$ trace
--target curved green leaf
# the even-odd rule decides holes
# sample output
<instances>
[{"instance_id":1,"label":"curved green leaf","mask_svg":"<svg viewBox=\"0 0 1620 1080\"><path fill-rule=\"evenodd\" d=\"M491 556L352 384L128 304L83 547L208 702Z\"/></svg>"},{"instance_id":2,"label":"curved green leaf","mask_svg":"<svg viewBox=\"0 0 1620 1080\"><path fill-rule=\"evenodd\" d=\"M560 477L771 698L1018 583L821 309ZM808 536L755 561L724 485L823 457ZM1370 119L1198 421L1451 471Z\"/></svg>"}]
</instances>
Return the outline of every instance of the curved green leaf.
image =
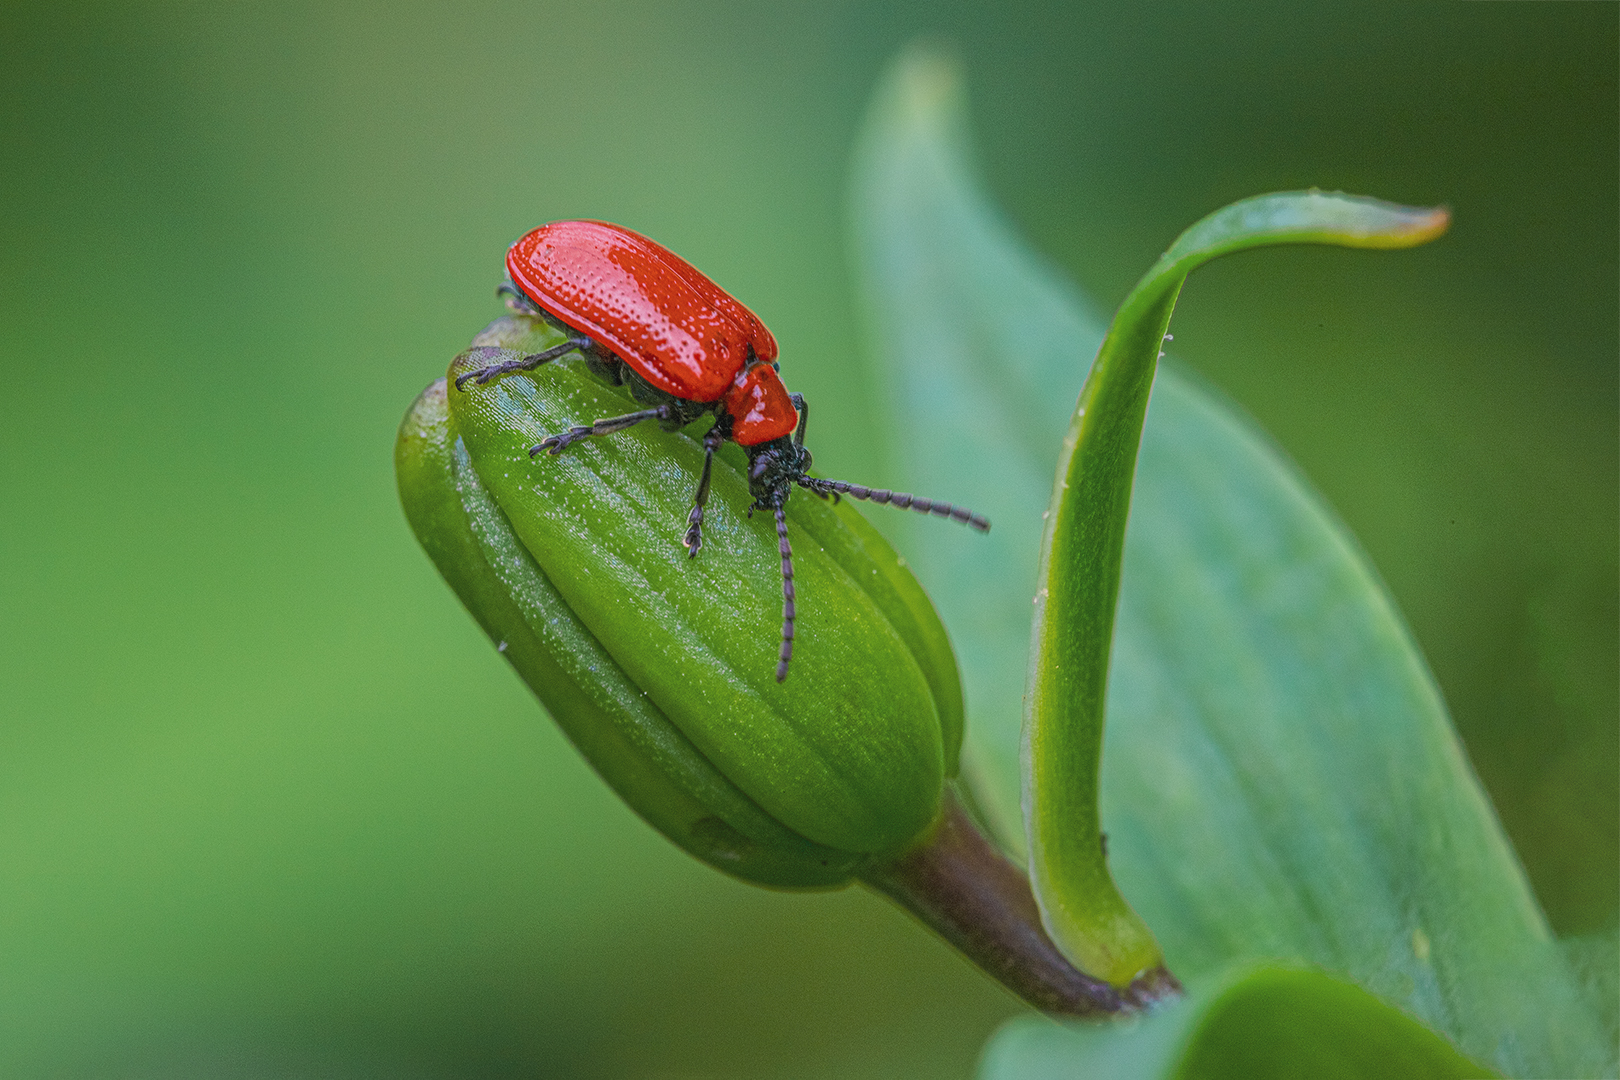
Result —
<instances>
[{"instance_id":1,"label":"curved green leaf","mask_svg":"<svg viewBox=\"0 0 1620 1080\"><path fill-rule=\"evenodd\" d=\"M1254 247L1285 243L1319 243L1343 246L1392 247L1422 243L1444 231L1448 212L1405 207L1369 199L1310 191L1262 195L1222 208L1187 229L1125 299L1105 337L1079 398L1059 460L1037 575L1024 754L1025 822L1033 887L1050 935L1079 967L1122 986L1162 962L1151 934L1119 895L1107 867L1097 812L1105 697L1126 525L1138 450L1150 390L1176 297L1189 272L1213 258Z\"/></svg>"},{"instance_id":2,"label":"curved green leaf","mask_svg":"<svg viewBox=\"0 0 1620 1080\"><path fill-rule=\"evenodd\" d=\"M1263 436L1184 376L1160 369L1146 421L1126 539L1100 789L1114 877L1184 978L1246 958L1299 958L1341 973L1445 1034L1468 1053L1510 1075L1601 1075L1609 1055L1454 736L1431 678L1381 585L1341 526ZM902 64L873 109L858 175L859 252L893 394L898 469L916 489L946 491L995 517L994 543L1025 537L1029 546L998 548L996 558L951 553L920 530L901 544L954 633L970 711L964 765L976 803L1009 846L1017 846L1018 721L1041 521L1070 406L1102 330L1060 280L1022 247L985 204L965 167L957 84L950 66L923 55Z\"/></svg>"},{"instance_id":3,"label":"curved green leaf","mask_svg":"<svg viewBox=\"0 0 1620 1080\"><path fill-rule=\"evenodd\" d=\"M1444 1080L1492 1075L1421 1024L1358 987L1311 969L1265 965L1243 967L1205 985L1194 986L1192 998L1174 1003L1133 1024L1081 1027L1028 1018L1007 1025L991 1042L982 1061L979 1080L1077 1080L1082 1077L1106 1077L1110 1080L1337 1080Z\"/></svg>"}]
</instances>

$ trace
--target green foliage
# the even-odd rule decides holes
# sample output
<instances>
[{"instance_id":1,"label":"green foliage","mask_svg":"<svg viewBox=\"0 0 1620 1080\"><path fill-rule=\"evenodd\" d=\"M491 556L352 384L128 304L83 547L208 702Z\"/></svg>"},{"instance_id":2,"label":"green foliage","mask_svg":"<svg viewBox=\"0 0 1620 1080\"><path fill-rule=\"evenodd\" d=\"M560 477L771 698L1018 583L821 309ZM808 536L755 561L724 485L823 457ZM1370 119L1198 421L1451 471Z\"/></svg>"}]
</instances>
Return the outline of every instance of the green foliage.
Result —
<instances>
[{"instance_id":1,"label":"green foliage","mask_svg":"<svg viewBox=\"0 0 1620 1080\"><path fill-rule=\"evenodd\" d=\"M1427 670L1377 579L1343 529L1278 452L1231 410L1183 377L1161 369L1141 443L1114 637L1100 797L1116 880L1163 945L1171 970L1196 978L1252 958L1303 960L1344 975L1508 1074L1593 1075L1611 1066L1598 1023L1582 999L1458 745ZM977 803L1011 848L1017 843L1019 725L1008 687L1019 683L1030 615L1015 615L1004 598L1035 593L1034 545L1071 401L1100 333L1054 278L1011 239L967 178L954 73L935 59L914 56L897 71L872 113L858 177L859 238L869 302L907 407L892 416L908 484L947 491L995 516L1004 547L994 559L944 553L922 534L905 546L961 643L970 720L964 769ZM1175 288L1145 300L1154 352Z\"/></svg>"},{"instance_id":2,"label":"green foliage","mask_svg":"<svg viewBox=\"0 0 1620 1080\"><path fill-rule=\"evenodd\" d=\"M849 142L879 62L917 32L963 43L992 188L1031 242L1111 306L1178 228L1230 197L1311 182L1456 205L1460 225L1442 246L1396 259L1307 250L1227 261L1177 307L1176 346L1263 421L1352 525L1408 617L1554 926L1595 931L1612 921L1620 879L1616 780L1616 258L1616 6L1609 4L1036 4L552 3L525 6L57 4L20 0L4 16L0 352L8 358L8 409L0 437L0 671L5 812L0 821L0 1074L10 1077L513 1076L960 1080L1010 999L881 904L854 891L790 898L745 889L666 844L592 776L430 567L402 522L385 443L415 392L491 317L503 243L548 217L595 216L632 225L688 255L758 311L782 341L787 381L814 403L813 449L834 476L897 485L875 369L860 363L840 240ZM1073 404L1073 383L1053 397L1055 441ZM1008 604L1027 621L1035 565ZM1005 703L1017 720L1025 636ZM963 541L969 562L1002 539Z\"/></svg>"}]
</instances>

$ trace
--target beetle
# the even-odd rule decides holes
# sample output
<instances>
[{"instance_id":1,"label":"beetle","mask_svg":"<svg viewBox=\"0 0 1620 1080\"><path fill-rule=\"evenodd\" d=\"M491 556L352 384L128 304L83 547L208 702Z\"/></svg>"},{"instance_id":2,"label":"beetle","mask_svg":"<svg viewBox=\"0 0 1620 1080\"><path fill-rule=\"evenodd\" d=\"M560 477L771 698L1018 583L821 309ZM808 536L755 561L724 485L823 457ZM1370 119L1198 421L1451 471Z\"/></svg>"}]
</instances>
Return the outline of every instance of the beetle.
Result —
<instances>
[{"instance_id":1,"label":"beetle","mask_svg":"<svg viewBox=\"0 0 1620 1080\"><path fill-rule=\"evenodd\" d=\"M989 520L964 508L903 493L810 476L811 454L804 446L807 406L802 395L788 392L779 377L778 346L772 334L751 311L690 264L651 239L615 224L591 220L564 220L540 226L520 238L507 252L508 279L498 290L514 309L544 318L569 335L566 341L546 350L458 375L454 385L485 384L509 373L532 370L577 351L595 375L614 385L625 385L646 408L547 437L529 451L532 458L545 450L554 456L585 437L611 434L652 419L671 432L711 413L715 419L701 441L705 458L682 543L694 558L702 546L702 524L715 452L729 439L746 449L753 511L774 512L783 582L783 629L775 679L786 679L793 650L795 603L792 559L783 507L795 484L824 498L846 496L945 517L987 533Z\"/></svg>"}]
</instances>

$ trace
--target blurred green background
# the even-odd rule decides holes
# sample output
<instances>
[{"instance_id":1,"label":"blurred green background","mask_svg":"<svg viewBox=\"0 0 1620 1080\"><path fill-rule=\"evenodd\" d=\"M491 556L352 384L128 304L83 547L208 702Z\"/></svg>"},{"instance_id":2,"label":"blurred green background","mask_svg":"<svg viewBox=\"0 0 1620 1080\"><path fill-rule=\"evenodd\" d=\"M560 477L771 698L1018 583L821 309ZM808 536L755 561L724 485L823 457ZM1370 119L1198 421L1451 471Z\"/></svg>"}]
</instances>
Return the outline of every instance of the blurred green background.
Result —
<instances>
[{"instance_id":1,"label":"blurred green background","mask_svg":"<svg viewBox=\"0 0 1620 1080\"><path fill-rule=\"evenodd\" d=\"M1546 3L1131 5L965 3L29 4L0 4L0 356L7 387L0 455L0 1074L23 1077L963 1077L985 1035L1018 1006L895 911L865 894L779 895L747 888L687 860L615 802L567 747L417 551L395 501L390 456L394 425L413 396L490 317L505 244L548 218L601 216L649 233L699 265L761 314L780 340L791 384L818 404L815 454L829 474L884 483L884 453L847 270L845 181L864 103L888 58L918 34L956 43L965 64L984 172L1014 222L1103 307L1111 307L1183 225L1234 197L1313 184L1456 209L1451 237L1401 255L1281 249L1218 264L1192 280L1174 324L1177 354L1253 412L1327 494L1366 546L1409 617L1556 929L1571 934L1612 926L1617 906L1617 11L1615 5Z\"/></svg>"}]
</instances>

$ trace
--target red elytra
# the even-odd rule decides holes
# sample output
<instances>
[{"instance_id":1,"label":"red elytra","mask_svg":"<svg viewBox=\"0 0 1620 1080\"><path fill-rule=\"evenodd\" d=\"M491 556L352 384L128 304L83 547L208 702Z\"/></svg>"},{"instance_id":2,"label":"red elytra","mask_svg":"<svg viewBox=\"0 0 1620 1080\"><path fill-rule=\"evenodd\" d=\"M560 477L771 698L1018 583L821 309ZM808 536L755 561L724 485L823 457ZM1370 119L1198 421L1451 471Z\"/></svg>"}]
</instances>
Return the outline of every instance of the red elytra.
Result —
<instances>
[{"instance_id":1,"label":"red elytra","mask_svg":"<svg viewBox=\"0 0 1620 1080\"><path fill-rule=\"evenodd\" d=\"M743 446L754 445L792 433L798 419L787 392L770 364L778 357L777 343L763 323L749 310L686 261L650 239L622 227L598 221L560 221L541 226L514 243L507 253L507 273L527 298L560 321L600 342L652 385L678 399L706 403L723 400L733 421L732 438Z\"/></svg>"},{"instance_id":2,"label":"red elytra","mask_svg":"<svg viewBox=\"0 0 1620 1080\"><path fill-rule=\"evenodd\" d=\"M907 494L808 476L812 455L803 445L807 408L801 395L787 393L776 371L777 343L760 319L681 257L636 232L601 221L558 221L536 228L512 245L506 258L510 284L502 286L516 309L551 319L570 335L567 340L540 353L463 370L454 380L458 390L518 371L532 370L574 351L582 353L599 376L628 387L634 399L652 407L578 426L543 440L529 452L558 454L578 439L620 431L646 420L658 420L666 430L677 430L709 413L715 420L702 440L705 457L683 543L694 558L702 545L702 524L715 453L726 440L735 441L748 451L751 508L774 512L783 580L783 624L776 679L785 680L793 650L796 595L784 505L795 484L825 498L843 495L947 517L986 532L990 522L966 509Z\"/></svg>"}]
</instances>

